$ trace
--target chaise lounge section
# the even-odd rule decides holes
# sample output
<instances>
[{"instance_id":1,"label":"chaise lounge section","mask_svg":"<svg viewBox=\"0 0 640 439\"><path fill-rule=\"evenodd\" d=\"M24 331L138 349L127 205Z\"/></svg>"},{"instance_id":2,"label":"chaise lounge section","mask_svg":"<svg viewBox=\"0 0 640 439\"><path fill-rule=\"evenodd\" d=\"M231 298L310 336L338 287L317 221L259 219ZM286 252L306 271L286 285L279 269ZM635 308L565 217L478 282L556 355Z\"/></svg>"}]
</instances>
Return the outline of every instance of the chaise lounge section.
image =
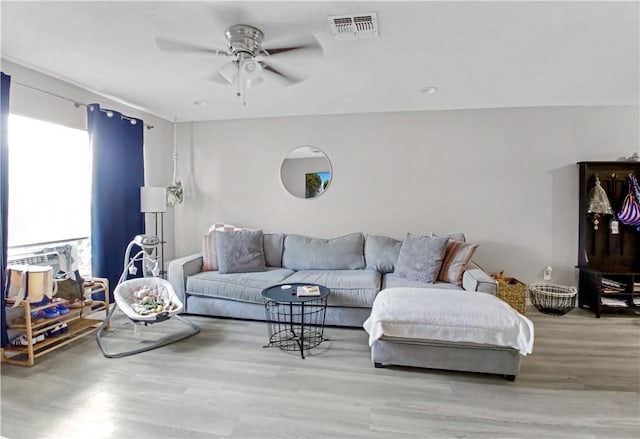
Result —
<instances>
[{"instance_id":1,"label":"chaise lounge section","mask_svg":"<svg viewBox=\"0 0 640 439\"><path fill-rule=\"evenodd\" d=\"M531 353L533 348L534 330L531 321L517 312L506 303L494 296L483 294L466 294L462 292L439 289L391 288L380 292L375 300L371 315L363 325L369 336L372 360L375 367L394 365L496 374L503 375L508 381L514 381L519 371L521 357Z\"/></svg>"}]
</instances>

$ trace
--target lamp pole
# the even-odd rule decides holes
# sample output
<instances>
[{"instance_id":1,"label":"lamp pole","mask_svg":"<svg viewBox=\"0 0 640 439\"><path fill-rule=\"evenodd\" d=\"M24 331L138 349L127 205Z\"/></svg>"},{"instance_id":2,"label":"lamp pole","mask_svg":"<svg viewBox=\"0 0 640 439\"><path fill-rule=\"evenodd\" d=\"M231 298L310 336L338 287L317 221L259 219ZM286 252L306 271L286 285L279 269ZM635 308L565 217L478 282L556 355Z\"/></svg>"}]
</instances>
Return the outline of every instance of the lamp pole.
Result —
<instances>
[{"instance_id":1,"label":"lamp pole","mask_svg":"<svg viewBox=\"0 0 640 439\"><path fill-rule=\"evenodd\" d=\"M155 226L154 233L158 237L158 213L160 216L160 261L161 265L160 270L160 278L166 278L166 273L164 263L164 246L165 242L164 237L164 214L166 211L167 206L166 195L166 189L163 187L158 187L144 186L140 188L141 200L141 213L154 213L154 222ZM158 255L158 249L155 248L156 258Z\"/></svg>"}]
</instances>

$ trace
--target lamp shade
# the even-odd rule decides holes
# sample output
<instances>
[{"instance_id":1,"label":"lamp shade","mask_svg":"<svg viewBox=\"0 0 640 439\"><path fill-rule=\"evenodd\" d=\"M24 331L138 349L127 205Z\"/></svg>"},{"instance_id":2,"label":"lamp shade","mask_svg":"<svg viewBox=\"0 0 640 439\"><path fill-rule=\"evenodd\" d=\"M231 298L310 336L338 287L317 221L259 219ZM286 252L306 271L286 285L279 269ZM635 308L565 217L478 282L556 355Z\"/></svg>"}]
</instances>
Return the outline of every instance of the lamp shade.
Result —
<instances>
[{"instance_id":1,"label":"lamp shade","mask_svg":"<svg viewBox=\"0 0 640 439\"><path fill-rule=\"evenodd\" d=\"M163 187L158 187L144 186L140 188L141 212L146 213L166 212L166 189Z\"/></svg>"}]
</instances>

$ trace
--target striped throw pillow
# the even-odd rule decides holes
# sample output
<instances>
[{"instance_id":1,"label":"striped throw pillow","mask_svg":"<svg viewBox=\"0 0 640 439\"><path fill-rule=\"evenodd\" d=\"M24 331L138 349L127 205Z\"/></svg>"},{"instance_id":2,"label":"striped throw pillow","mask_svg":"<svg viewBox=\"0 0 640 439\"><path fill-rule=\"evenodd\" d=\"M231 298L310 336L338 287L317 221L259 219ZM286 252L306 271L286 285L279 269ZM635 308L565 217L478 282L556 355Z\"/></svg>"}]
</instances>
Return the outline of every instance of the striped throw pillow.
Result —
<instances>
[{"instance_id":1,"label":"striped throw pillow","mask_svg":"<svg viewBox=\"0 0 640 439\"><path fill-rule=\"evenodd\" d=\"M478 246L477 244L465 243L457 240L449 239L444 253L442 265L437 280L462 286L462 280L463 274Z\"/></svg>"},{"instance_id":2,"label":"striped throw pillow","mask_svg":"<svg viewBox=\"0 0 640 439\"><path fill-rule=\"evenodd\" d=\"M203 258L203 271L218 271L215 237L216 233L222 233L232 231L240 231L245 229L227 224L214 224L209 229L203 240L203 246L202 250Z\"/></svg>"}]
</instances>

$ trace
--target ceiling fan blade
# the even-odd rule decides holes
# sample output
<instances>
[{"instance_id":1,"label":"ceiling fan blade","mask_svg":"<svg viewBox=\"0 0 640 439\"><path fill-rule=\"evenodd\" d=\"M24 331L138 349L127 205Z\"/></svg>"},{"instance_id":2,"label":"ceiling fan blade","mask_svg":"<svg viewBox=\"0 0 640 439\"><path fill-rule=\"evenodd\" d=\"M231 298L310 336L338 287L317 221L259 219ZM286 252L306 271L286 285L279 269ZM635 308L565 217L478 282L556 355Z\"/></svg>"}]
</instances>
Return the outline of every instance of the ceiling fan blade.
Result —
<instances>
[{"instance_id":1,"label":"ceiling fan blade","mask_svg":"<svg viewBox=\"0 0 640 439\"><path fill-rule=\"evenodd\" d=\"M160 51L168 52L211 54L222 57L233 56L226 51L201 46L190 43L186 43L174 40L165 39L160 37L155 38L156 45Z\"/></svg>"},{"instance_id":2,"label":"ceiling fan blade","mask_svg":"<svg viewBox=\"0 0 640 439\"><path fill-rule=\"evenodd\" d=\"M306 78L302 76L289 73L285 73L282 69L279 68L277 69L263 61L261 61L260 64L262 66L263 70L283 81L290 85L296 84L305 80Z\"/></svg>"},{"instance_id":3,"label":"ceiling fan blade","mask_svg":"<svg viewBox=\"0 0 640 439\"><path fill-rule=\"evenodd\" d=\"M277 47L273 48L263 47L262 52L263 53L268 56L271 56L284 53L296 51L303 51L308 54L321 55L323 52L322 48L318 41L314 37L313 40L307 42L286 47Z\"/></svg>"}]
</instances>

